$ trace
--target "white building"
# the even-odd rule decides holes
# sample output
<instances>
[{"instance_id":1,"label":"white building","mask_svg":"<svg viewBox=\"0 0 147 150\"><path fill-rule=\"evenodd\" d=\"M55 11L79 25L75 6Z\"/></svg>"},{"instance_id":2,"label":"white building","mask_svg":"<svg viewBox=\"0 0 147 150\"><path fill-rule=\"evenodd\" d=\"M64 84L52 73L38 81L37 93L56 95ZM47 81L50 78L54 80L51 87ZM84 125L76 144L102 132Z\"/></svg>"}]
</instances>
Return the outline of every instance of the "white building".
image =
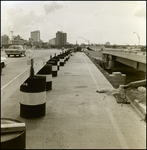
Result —
<instances>
[{"instance_id":1,"label":"white building","mask_svg":"<svg viewBox=\"0 0 147 150\"><path fill-rule=\"evenodd\" d=\"M32 38L34 42L40 42L40 31L38 30L36 31L32 31L31 34L31 40Z\"/></svg>"},{"instance_id":2,"label":"white building","mask_svg":"<svg viewBox=\"0 0 147 150\"><path fill-rule=\"evenodd\" d=\"M52 39L50 39L49 42L50 45L55 45L56 39L54 38Z\"/></svg>"}]
</instances>

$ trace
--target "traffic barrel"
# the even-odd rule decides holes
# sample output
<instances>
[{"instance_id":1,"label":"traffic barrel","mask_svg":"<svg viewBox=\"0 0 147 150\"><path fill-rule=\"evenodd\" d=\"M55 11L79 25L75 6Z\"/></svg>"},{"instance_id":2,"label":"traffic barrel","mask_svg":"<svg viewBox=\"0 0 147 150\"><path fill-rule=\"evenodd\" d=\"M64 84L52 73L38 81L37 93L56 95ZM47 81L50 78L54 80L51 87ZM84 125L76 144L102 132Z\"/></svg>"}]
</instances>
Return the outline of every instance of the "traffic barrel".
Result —
<instances>
[{"instance_id":1,"label":"traffic barrel","mask_svg":"<svg viewBox=\"0 0 147 150\"><path fill-rule=\"evenodd\" d=\"M20 87L20 89L22 97L20 100L20 116L24 118L33 118L45 116L46 104L46 77L44 76L30 76Z\"/></svg>"},{"instance_id":2,"label":"traffic barrel","mask_svg":"<svg viewBox=\"0 0 147 150\"><path fill-rule=\"evenodd\" d=\"M55 56L51 59L54 60L54 58L57 62L57 69L60 70L60 58L57 56Z\"/></svg>"},{"instance_id":3,"label":"traffic barrel","mask_svg":"<svg viewBox=\"0 0 147 150\"><path fill-rule=\"evenodd\" d=\"M60 59L60 66L64 66L65 62L64 57L61 53L60 55L58 55Z\"/></svg>"},{"instance_id":4,"label":"traffic barrel","mask_svg":"<svg viewBox=\"0 0 147 150\"><path fill-rule=\"evenodd\" d=\"M1 149L25 149L26 147L26 131L25 124L23 125L22 126L22 122L21 122L17 120L6 118L1 118ZM3 130L4 127L4 132ZM21 125L19 125L20 123Z\"/></svg>"},{"instance_id":5,"label":"traffic barrel","mask_svg":"<svg viewBox=\"0 0 147 150\"><path fill-rule=\"evenodd\" d=\"M60 66L64 66L66 62L66 58L64 54L60 54L59 56L60 60Z\"/></svg>"},{"instance_id":6,"label":"traffic barrel","mask_svg":"<svg viewBox=\"0 0 147 150\"><path fill-rule=\"evenodd\" d=\"M57 77L58 71L58 61L55 59L49 59L51 60L47 61L47 64L51 64L52 66L52 77Z\"/></svg>"},{"instance_id":7,"label":"traffic barrel","mask_svg":"<svg viewBox=\"0 0 147 150\"><path fill-rule=\"evenodd\" d=\"M69 60L70 56L70 52L68 51L66 52L67 56L67 60Z\"/></svg>"},{"instance_id":8,"label":"traffic barrel","mask_svg":"<svg viewBox=\"0 0 147 150\"><path fill-rule=\"evenodd\" d=\"M45 76L46 78L46 91L52 90L52 65L51 64L47 64L35 75L40 76Z\"/></svg>"},{"instance_id":9,"label":"traffic barrel","mask_svg":"<svg viewBox=\"0 0 147 150\"><path fill-rule=\"evenodd\" d=\"M65 58L65 64L68 60L68 57L66 52L63 54Z\"/></svg>"}]
</instances>

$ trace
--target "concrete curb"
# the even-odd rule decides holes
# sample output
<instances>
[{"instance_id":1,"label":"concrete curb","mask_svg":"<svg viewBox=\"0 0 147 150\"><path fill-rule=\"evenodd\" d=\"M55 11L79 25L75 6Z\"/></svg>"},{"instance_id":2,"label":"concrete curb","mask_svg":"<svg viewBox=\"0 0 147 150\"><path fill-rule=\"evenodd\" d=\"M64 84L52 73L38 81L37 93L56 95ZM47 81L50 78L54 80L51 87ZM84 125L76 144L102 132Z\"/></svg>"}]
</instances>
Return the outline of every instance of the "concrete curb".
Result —
<instances>
[{"instance_id":1,"label":"concrete curb","mask_svg":"<svg viewBox=\"0 0 147 150\"><path fill-rule=\"evenodd\" d=\"M137 102L139 101L135 99L134 101L130 100L129 96L126 94L126 97L128 101L129 101L133 108L134 108L144 121L146 121L146 106L144 104Z\"/></svg>"}]
</instances>

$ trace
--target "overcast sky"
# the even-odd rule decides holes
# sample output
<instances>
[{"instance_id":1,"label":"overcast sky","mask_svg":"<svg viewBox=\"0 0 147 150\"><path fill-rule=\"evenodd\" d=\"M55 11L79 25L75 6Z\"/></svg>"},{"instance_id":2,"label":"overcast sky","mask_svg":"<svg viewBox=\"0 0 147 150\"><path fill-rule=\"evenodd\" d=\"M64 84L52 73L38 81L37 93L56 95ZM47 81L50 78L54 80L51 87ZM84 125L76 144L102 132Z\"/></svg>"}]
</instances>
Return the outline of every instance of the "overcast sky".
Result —
<instances>
[{"instance_id":1,"label":"overcast sky","mask_svg":"<svg viewBox=\"0 0 147 150\"><path fill-rule=\"evenodd\" d=\"M41 38L44 42L48 42L50 39L55 38L56 31L62 31L67 33L67 42L75 44L77 40L77 44L86 43L86 39L91 43L105 43L108 41L112 44L138 44L138 40L137 33L140 37L140 44L146 45L146 1L1 1L1 35L6 34L10 36L10 31L13 31L13 36L20 35L24 39L28 40L31 31L40 30Z\"/></svg>"}]
</instances>

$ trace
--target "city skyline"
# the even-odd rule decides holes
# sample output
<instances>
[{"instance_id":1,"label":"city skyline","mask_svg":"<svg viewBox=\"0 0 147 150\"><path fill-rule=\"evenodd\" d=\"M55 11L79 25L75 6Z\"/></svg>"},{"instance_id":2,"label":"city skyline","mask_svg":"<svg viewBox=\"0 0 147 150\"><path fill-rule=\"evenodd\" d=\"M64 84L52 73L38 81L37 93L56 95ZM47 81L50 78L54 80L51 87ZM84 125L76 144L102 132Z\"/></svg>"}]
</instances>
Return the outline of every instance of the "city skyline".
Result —
<instances>
[{"instance_id":1,"label":"city skyline","mask_svg":"<svg viewBox=\"0 0 147 150\"><path fill-rule=\"evenodd\" d=\"M40 30L40 39L46 42L55 37L56 31L62 31L68 34L67 42L75 44L77 40L78 45L82 43L88 43L83 39L88 39L89 42L94 44L97 43L105 43L109 41L111 45L112 44L120 44L122 45L127 43L131 45L138 44L138 37L134 32L140 36L140 45L146 45L146 12L145 14L146 6L146 1L84 1L8 1L1 1L1 34L7 34L9 37L12 30L14 35L19 35L25 39L29 39L31 31ZM83 38L78 38L82 36Z\"/></svg>"}]
</instances>

